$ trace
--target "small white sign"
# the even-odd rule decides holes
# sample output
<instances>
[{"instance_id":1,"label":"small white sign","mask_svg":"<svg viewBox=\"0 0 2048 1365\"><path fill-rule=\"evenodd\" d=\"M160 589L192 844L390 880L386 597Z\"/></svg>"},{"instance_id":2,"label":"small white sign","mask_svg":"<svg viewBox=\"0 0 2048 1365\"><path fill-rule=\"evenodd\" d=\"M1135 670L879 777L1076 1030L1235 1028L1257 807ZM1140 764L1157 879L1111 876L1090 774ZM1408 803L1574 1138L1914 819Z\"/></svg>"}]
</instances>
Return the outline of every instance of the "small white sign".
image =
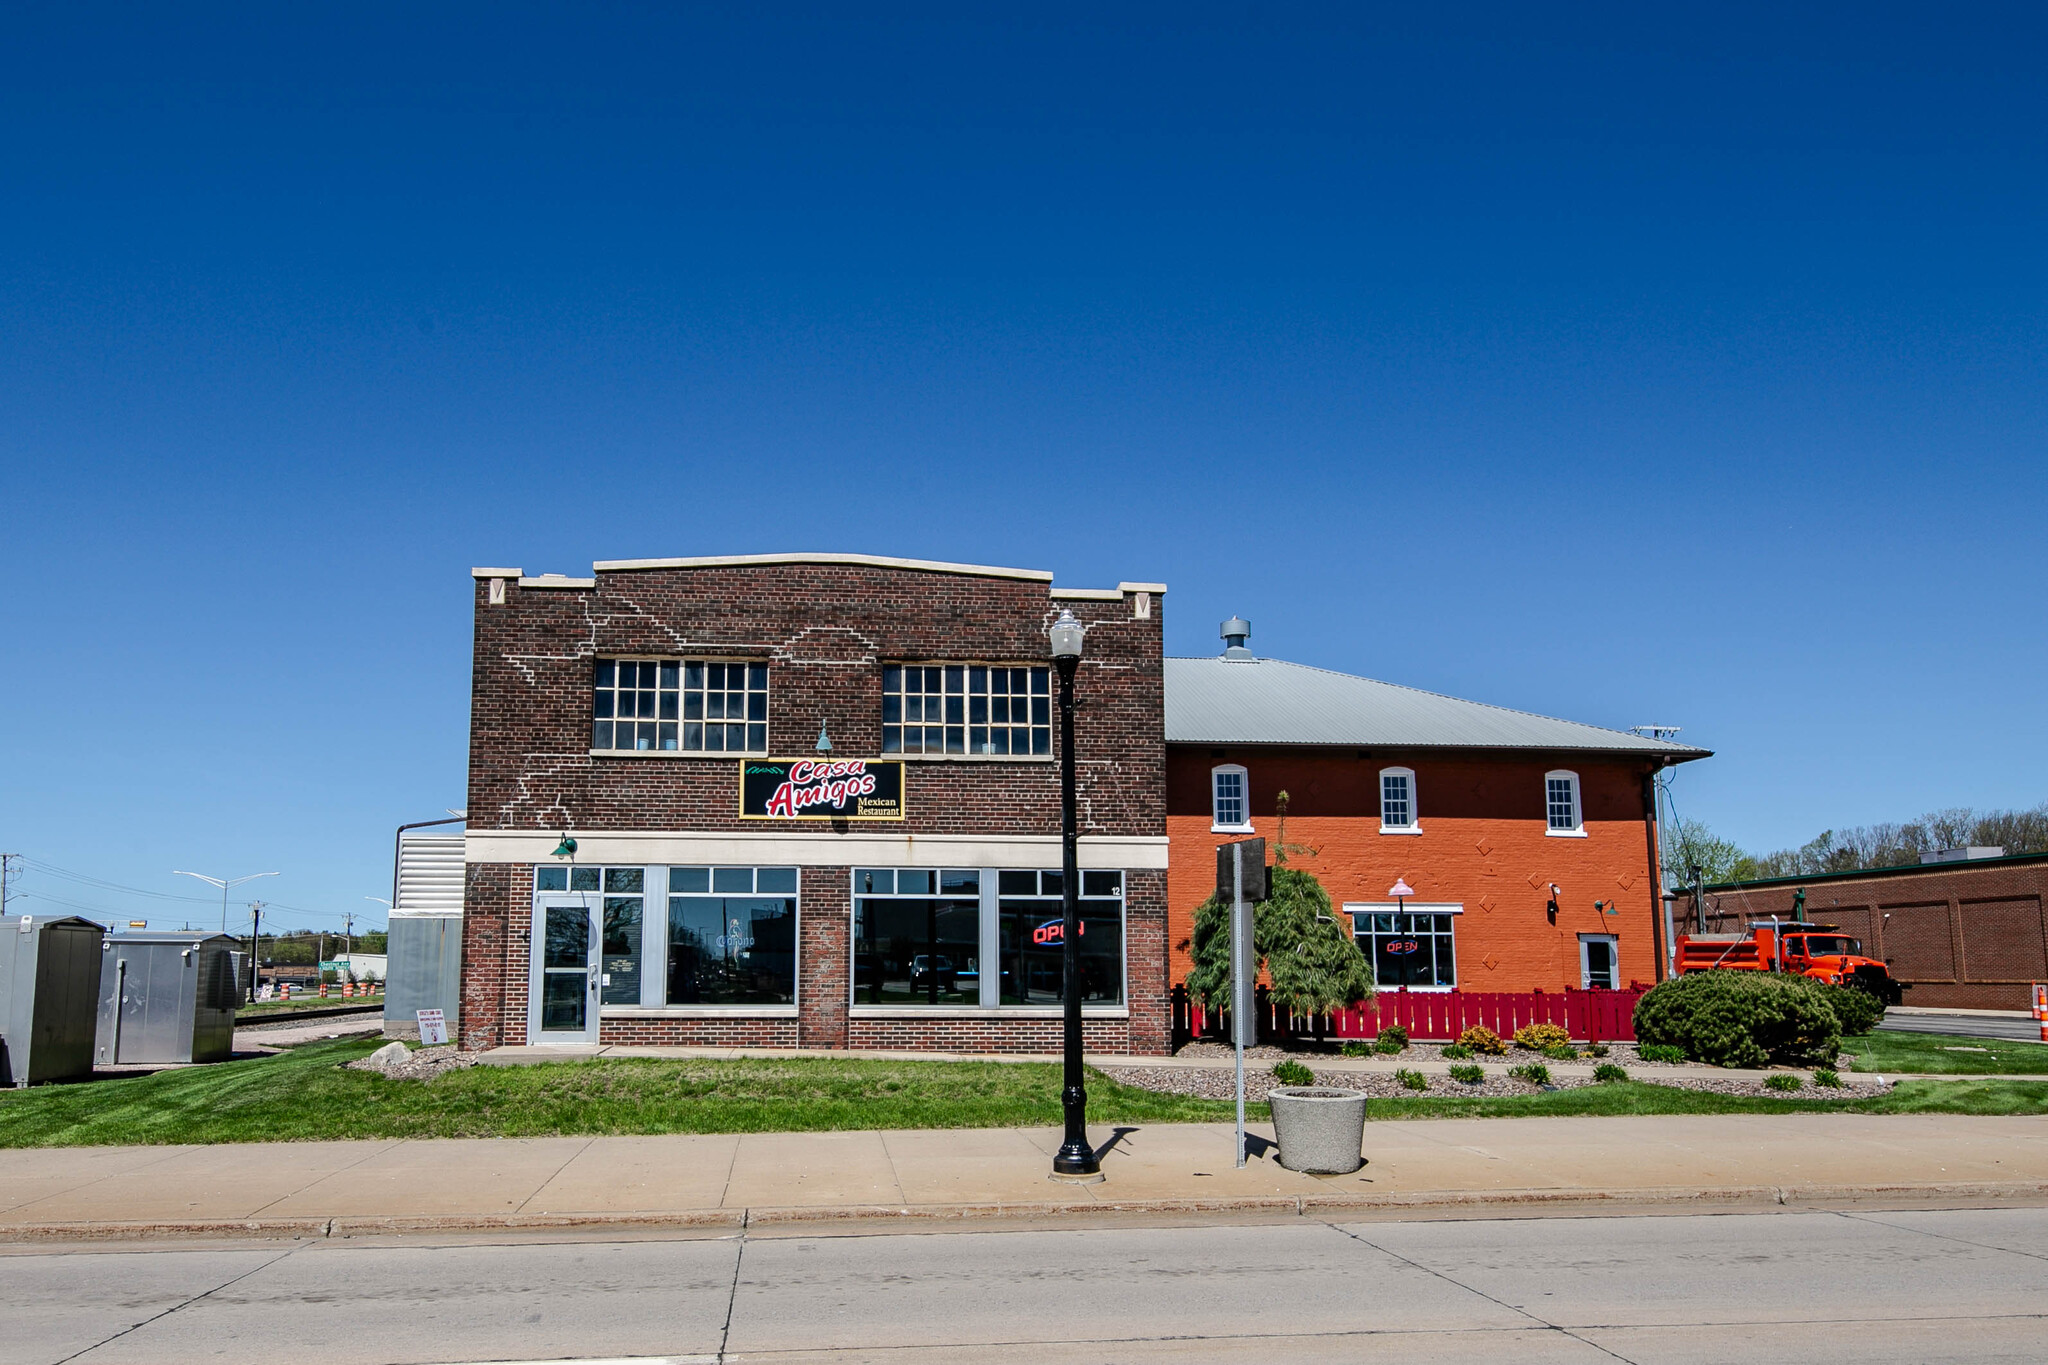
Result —
<instances>
[{"instance_id":1,"label":"small white sign","mask_svg":"<svg viewBox=\"0 0 2048 1365\"><path fill-rule=\"evenodd\" d=\"M423 1046L445 1045L449 1040L443 1010L436 1008L422 1008L417 1011L417 1017L420 1041Z\"/></svg>"}]
</instances>

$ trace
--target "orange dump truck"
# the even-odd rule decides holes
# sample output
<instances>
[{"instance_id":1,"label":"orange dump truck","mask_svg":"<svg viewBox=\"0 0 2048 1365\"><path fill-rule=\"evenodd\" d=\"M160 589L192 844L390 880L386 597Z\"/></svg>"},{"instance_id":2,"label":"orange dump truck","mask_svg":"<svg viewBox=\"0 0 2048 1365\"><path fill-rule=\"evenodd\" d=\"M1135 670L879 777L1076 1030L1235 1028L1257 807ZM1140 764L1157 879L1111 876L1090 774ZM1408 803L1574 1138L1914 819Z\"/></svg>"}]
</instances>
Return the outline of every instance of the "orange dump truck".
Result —
<instances>
[{"instance_id":1,"label":"orange dump truck","mask_svg":"<svg viewBox=\"0 0 2048 1365\"><path fill-rule=\"evenodd\" d=\"M1866 990L1889 1006L1901 1003L1903 987L1891 977L1885 963L1863 956L1860 942L1837 931L1833 926L1772 920L1751 922L1746 934L1681 935L1678 939L1677 970L1680 974L1713 969L1727 969L1783 972Z\"/></svg>"}]
</instances>

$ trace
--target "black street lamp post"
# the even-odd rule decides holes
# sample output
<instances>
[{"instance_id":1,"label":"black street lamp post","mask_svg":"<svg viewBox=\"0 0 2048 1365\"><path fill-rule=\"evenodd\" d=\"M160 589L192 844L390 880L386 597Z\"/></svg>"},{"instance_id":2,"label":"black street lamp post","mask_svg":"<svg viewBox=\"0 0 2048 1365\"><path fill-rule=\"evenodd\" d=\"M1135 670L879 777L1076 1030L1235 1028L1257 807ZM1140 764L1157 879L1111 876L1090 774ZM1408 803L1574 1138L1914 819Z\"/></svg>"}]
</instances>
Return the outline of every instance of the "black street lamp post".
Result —
<instances>
[{"instance_id":1,"label":"black street lamp post","mask_svg":"<svg viewBox=\"0 0 2048 1365\"><path fill-rule=\"evenodd\" d=\"M1053 1178L1089 1181L1103 1178L1086 1130L1086 1093L1084 1085L1079 934L1076 772L1074 728L1074 679L1083 648L1084 627L1065 609L1051 630L1052 656L1060 678L1061 763L1064 1035L1063 1040L1063 1086L1064 1140L1053 1161Z\"/></svg>"}]
</instances>

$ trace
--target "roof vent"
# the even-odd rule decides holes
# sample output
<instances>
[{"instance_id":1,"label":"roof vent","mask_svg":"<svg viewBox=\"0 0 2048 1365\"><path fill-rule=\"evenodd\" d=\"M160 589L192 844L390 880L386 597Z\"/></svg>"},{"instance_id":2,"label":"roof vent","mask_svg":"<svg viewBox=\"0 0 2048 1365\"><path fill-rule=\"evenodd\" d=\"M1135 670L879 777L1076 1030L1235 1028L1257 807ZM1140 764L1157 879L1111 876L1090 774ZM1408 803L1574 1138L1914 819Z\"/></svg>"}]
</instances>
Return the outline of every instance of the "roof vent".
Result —
<instances>
[{"instance_id":1,"label":"roof vent","mask_svg":"<svg viewBox=\"0 0 2048 1365\"><path fill-rule=\"evenodd\" d=\"M1922 854L1920 860L1922 864L1935 864L2004 857L2007 851L2001 846L1971 846L1950 848Z\"/></svg>"},{"instance_id":2,"label":"roof vent","mask_svg":"<svg viewBox=\"0 0 2048 1365\"><path fill-rule=\"evenodd\" d=\"M1226 646L1222 656L1227 659L1250 660L1256 658L1246 645L1251 629L1249 621L1234 616L1221 623L1220 634Z\"/></svg>"}]
</instances>

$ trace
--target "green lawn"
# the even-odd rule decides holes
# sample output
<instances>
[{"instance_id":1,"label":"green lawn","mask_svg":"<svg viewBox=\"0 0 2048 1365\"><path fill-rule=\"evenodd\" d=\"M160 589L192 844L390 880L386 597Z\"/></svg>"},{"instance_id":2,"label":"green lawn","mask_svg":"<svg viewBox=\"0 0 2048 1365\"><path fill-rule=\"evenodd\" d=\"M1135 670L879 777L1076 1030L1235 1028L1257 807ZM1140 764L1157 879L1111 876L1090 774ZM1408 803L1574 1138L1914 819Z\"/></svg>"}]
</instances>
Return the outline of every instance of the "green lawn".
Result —
<instances>
[{"instance_id":1,"label":"green lawn","mask_svg":"<svg viewBox=\"0 0 2048 1365\"><path fill-rule=\"evenodd\" d=\"M619 1061L471 1068L427 1082L393 1080L339 1066L383 1045L372 1039L315 1043L273 1056L139 1076L0 1093L0 1147L376 1138L688 1133L1023 1126L1059 1123L1060 1068L1047 1064L888 1062L847 1059ZM1199 1121L1230 1117L1231 1105L1121 1086L1098 1075L1089 1080L1091 1119L1104 1123Z\"/></svg>"},{"instance_id":2,"label":"green lawn","mask_svg":"<svg viewBox=\"0 0 2048 1365\"><path fill-rule=\"evenodd\" d=\"M309 1045L270 1057L115 1079L0 1093L0 1147L437 1137L690 1133L1056 1125L1060 1070L1049 1064L890 1062L845 1059L704 1061L606 1060L521 1067L476 1067L427 1083L392 1080L339 1066L381 1045L381 1040L345 1040ZM1631 1082L1504 1098L1423 1097L1372 1101L1368 1113L1376 1119L1574 1115L1781 1113L1844 1109L1859 1112L2048 1113L2048 1082L1930 1081L1903 1084L1891 1095L1859 1101L1732 1097ZM1229 1121L1232 1105L1123 1086L1094 1073L1089 1080L1091 1122L1099 1124ZM1265 1105L1252 1105L1249 1116L1265 1121Z\"/></svg>"},{"instance_id":3,"label":"green lawn","mask_svg":"<svg viewBox=\"0 0 2048 1365\"><path fill-rule=\"evenodd\" d=\"M1844 1066L1859 1072L1978 1075L1983 1074L2048 1074L2048 1044L1952 1035L1876 1030L1869 1034L1843 1039ZM1848 1065L1846 1054L1855 1054L1853 1066Z\"/></svg>"}]
</instances>

